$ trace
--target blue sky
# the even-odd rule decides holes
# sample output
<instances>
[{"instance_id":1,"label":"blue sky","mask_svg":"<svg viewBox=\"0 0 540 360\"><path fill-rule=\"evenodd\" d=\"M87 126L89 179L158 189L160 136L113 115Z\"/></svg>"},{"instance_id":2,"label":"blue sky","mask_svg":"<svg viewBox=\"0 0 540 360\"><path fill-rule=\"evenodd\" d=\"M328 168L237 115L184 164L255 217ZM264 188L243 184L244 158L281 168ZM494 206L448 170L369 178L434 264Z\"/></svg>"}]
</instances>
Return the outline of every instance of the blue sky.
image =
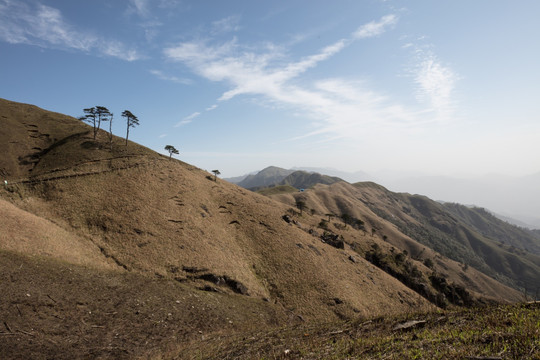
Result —
<instances>
[{"instance_id":1,"label":"blue sky","mask_svg":"<svg viewBox=\"0 0 540 360\"><path fill-rule=\"evenodd\" d=\"M171 143L181 152L178 158L207 170L219 168L224 176L236 176L271 165L289 168L294 166L333 167L341 170L375 172L385 169L443 175L480 175L492 173L522 175L540 172L540 41L540 1L457 0L453 1L345 1L253 1L117 0L113 1L35 0L0 0L0 97L80 117L83 108L103 104L116 114L113 132L123 137L126 125L120 115L126 108L139 117L141 125L130 132L130 139L158 151Z\"/></svg>"}]
</instances>

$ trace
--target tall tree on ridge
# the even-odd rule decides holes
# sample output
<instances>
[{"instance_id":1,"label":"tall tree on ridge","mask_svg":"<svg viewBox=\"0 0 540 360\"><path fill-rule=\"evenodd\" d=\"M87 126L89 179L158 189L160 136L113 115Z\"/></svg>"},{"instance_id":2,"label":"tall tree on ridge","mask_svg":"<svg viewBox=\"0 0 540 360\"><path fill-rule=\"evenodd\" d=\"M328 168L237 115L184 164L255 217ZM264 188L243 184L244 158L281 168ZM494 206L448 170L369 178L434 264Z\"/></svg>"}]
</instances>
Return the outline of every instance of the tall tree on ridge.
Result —
<instances>
[{"instance_id":1,"label":"tall tree on ridge","mask_svg":"<svg viewBox=\"0 0 540 360\"><path fill-rule=\"evenodd\" d=\"M128 110L124 110L123 114L122 112L122 117L125 117L127 122L127 126L126 141L125 145L127 146L128 142L129 132L130 127L134 127L138 125L139 125L139 121L137 117L134 115Z\"/></svg>"},{"instance_id":2,"label":"tall tree on ridge","mask_svg":"<svg viewBox=\"0 0 540 360\"><path fill-rule=\"evenodd\" d=\"M170 155L170 158L172 158L172 154L179 154L179 152L174 146L170 145L166 145L164 149L168 151Z\"/></svg>"},{"instance_id":3,"label":"tall tree on ridge","mask_svg":"<svg viewBox=\"0 0 540 360\"><path fill-rule=\"evenodd\" d=\"M111 152L113 148L113 141L112 126L113 118L114 114L110 112L109 113L108 117L109 125L109 133L110 147Z\"/></svg>"},{"instance_id":4,"label":"tall tree on ridge","mask_svg":"<svg viewBox=\"0 0 540 360\"><path fill-rule=\"evenodd\" d=\"M97 119L96 115L97 115L95 106L90 108L82 109L85 115L80 117L78 119L93 125L93 136L94 140L96 139L97 131L97 125L96 121Z\"/></svg>"},{"instance_id":5,"label":"tall tree on ridge","mask_svg":"<svg viewBox=\"0 0 540 360\"><path fill-rule=\"evenodd\" d=\"M110 114L110 112L106 107L102 106L96 106L95 109L95 113L97 117L97 131L95 128L94 140L96 136L96 135L100 128L101 121L108 121L108 118Z\"/></svg>"}]
</instances>

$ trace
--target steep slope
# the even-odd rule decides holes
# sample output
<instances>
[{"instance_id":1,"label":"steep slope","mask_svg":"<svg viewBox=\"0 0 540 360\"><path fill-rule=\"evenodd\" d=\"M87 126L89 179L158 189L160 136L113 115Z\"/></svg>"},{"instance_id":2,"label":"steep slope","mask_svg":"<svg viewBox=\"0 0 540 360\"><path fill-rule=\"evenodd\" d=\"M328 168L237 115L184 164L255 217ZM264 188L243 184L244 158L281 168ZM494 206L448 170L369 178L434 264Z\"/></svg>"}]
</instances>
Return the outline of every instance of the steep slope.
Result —
<instances>
[{"instance_id":1,"label":"steep slope","mask_svg":"<svg viewBox=\"0 0 540 360\"><path fill-rule=\"evenodd\" d=\"M527 251L540 256L540 237L535 233L527 229L518 227L500 219L496 216L482 208L474 207L469 207L453 203L444 203L443 206L461 222L468 225L473 228L484 236L499 241L508 246Z\"/></svg>"},{"instance_id":2,"label":"steep slope","mask_svg":"<svg viewBox=\"0 0 540 360\"><path fill-rule=\"evenodd\" d=\"M393 275L408 278L413 272L415 266L423 275L424 281L414 281L413 287L421 291L423 287L432 285L428 279L434 271L450 281L482 295L501 300L506 299L520 300L521 296L518 292L507 287L490 277L471 267L465 268L462 263L451 260L424 244L405 234L387 218L401 214L408 216L402 209L404 203L397 197L381 196L389 191L372 182L361 187L342 182L329 185L317 185L314 189L302 192L273 195L269 196L290 206L295 206L297 200L302 199L309 210L303 213L313 213L312 217L304 214L302 221L308 221L310 225L323 231L327 230L343 236L344 241L364 257L372 256L374 248L383 250L383 258L393 258L402 262L403 253L410 263L409 274ZM382 209L392 209L393 213L383 217ZM339 218L345 215L349 225L345 225ZM389 272L397 272L389 268ZM426 267L426 262L432 267Z\"/></svg>"},{"instance_id":3,"label":"steep slope","mask_svg":"<svg viewBox=\"0 0 540 360\"><path fill-rule=\"evenodd\" d=\"M86 239L62 228L52 222L39 217L18 208L10 203L0 199L0 212L2 216L2 222L0 236L0 250L4 250L32 255L47 256L62 260L67 260L71 263L105 269L114 269L116 264L103 256L98 247Z\"/></svg>"},{"instance_id":4,"label":"steep slope","mask_svg":"<svg viewBox=\"0 0 540 360\"><path fill-rule=\"evenodd\" d=\"M358 183L354 185L361 191L368 206L381 217L397 226L399 230L410 237L450 258L473 267L516 288L524 288L532 294L540 287L540 258L534 252L538 244L538 239L516 227L505 223L494 217L489 217L484 214L479 218L479 211L465 211L465 207L448 204L443 205L424 196L393 193L380 186L370 183ZM518 251L511 252L512 243L521 246ZM506 249L502 244L506 243Z\"/></svg>"},{"instance_id":5,"label":"steep slope","mask_svg":"<svg viewBox=\"0 0 540 360\"><path fill-rule=\"evenodd\" d=\"M0 104L1 136L0 150L4 154L0 169L9 182L0 189L1 205L9 220L0 222L0 249L2 278L11 280L1 283L0 291L11 296L0 308L8 332L18 334L9 338L10 346L1 349L16 354L23 350L35 355L43 343L58 352L69 349L65 357L81 357L96 344L116 344L119 357L143 356L157 346L176 346L178 331L192 337L200 331L227 331L250 326L257 327L304 321L321 321L396 313L433 308L429 302L362 258L350 247L338 249L323 242L316 233L285 220L289 210L288 206L223 181L214 181L210 174L180 161L169 159L134 143L124 146L122 139L115 139L111 150L102 131L94 141L88 126L75 119L26 105L2 100ZM147 345L112 340L123 332L121 338L146 339ZM169 324L168 315L187 308L192 309ZM70 347L73 330L84 340L75 347ZM32 344L22 339L27 332L37 339ZM149 323L159 327L160 331L144 330ZM143 322L130 314L145 314ZM122 346L128 346L133 352L123 353ZM218 314L219 318L214 325L212 318ZM89 321L96 314L99 321Z\"/></svg>"}]
</instances>

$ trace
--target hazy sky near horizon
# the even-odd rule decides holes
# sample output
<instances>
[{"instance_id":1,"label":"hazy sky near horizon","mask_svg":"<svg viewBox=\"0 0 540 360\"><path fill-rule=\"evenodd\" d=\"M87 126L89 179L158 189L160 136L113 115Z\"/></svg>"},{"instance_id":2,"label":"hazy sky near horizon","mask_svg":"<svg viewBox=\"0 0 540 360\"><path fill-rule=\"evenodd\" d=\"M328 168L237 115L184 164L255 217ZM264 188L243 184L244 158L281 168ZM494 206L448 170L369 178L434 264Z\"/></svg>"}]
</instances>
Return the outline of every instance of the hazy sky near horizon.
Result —
<instances>
[{"instance_id":1,"label":"hazy sky near horizon","mask_svg":"<svg viewBox=\"0 0 540 360\"><path fill-rule=\"evenodd\" d=\"M446 175L480 175L490 173L522 175L540 172L540 41L540 1L532 0L519 1L485 0L469 1L327 0L269 1L104 0L82 1L54 0L0 0L0 97L36 105L49 110L80 117L83 108L102 104L115 113L114 134L124 137L125 123L120 114L126 108L139 117L141 125L130 132L130 139L158 151L170 143L180 151L179 159L205 169L219 169L224 176L236 176L271 165L289 168L296 166L333 167L341 170L374 172L387 169Z\"/></svg>"}]
</instances>

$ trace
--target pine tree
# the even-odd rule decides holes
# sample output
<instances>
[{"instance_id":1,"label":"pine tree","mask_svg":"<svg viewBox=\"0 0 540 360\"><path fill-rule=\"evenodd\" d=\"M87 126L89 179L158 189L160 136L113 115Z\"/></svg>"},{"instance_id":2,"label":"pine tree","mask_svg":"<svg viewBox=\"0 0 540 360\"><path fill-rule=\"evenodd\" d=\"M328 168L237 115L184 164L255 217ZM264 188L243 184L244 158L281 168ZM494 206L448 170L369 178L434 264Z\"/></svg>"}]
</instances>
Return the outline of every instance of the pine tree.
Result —
<instances>
[{"instance_id":1,"label":"pine tree","mask_svg":"<svg viewBox=\"0 0 540 360\"><path fill-rule=\"evenodd\" d=\"M179 154L179 152L174 146L170 145L166 145L164 149L169 152L170 158L172 157L172 154Z\"/></svg>"},{"instance_id":2,"label":"pine tree","mask_svg":"<svg viewBox=\"0 0 540 360\"><path fill-rule=\"evenodd\" d=\"M83 109L83 111L85 115L78 118L81 120L90 124L92 124L93 128L93 137L94 141L96 139L97 131L97 121L96 123L97 117L96 108L94 107L90 107L92 108L87 108Z\"/></svg>"},{"instance_id":3,"label":"pine tree","mask_svg":"<svg viewBox=\"0 0 540 360\"><path fill-rule=\"evenodd\" d=\"M122 117L125 117L127 122L127 126L126 141L125 145L127 146L128 142L129 132L130 127L134 127L140 124L138 118L134 115L128 110L124 110L122 114Z\"/></svg>"}]
</instances>

